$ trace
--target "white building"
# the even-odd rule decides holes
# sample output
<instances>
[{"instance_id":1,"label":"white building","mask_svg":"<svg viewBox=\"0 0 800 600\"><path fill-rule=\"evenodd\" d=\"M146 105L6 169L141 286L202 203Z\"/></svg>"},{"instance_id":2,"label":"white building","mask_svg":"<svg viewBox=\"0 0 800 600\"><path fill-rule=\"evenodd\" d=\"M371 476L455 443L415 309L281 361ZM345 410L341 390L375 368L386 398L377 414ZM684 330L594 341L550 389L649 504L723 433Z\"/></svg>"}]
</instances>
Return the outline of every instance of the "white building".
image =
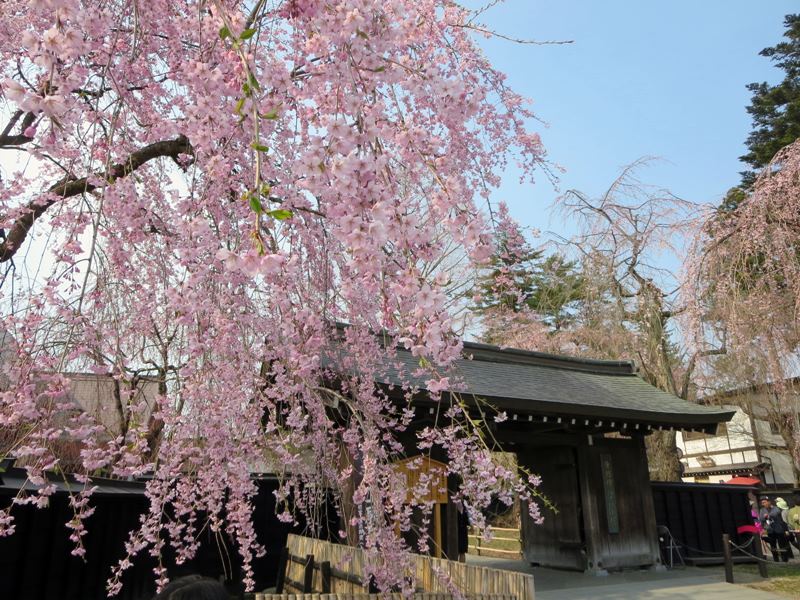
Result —
<instances>
[{"instance_id":1,"label":"white building","mask_svg":"<svg viewBox=\"0 0 800 600\"><path fill-rule=\"evenodd\" d=\"M727 404L722 407L737 411L730 423L721 423L715 436L694 432L677 432L676 441L684 468L684 481L693 482L720 483L737 476L759 478L766 487L783 488L792 488L798 485L792 459L781 436L769 421L755 417L764 415L764 411L752 402L755 396L750 394L748 403Z\"/></svg>"},{"instance_id":2,"label":"white building","mask_svg":"<svg viewBox=\"0 0 800 600\"><path fill-rule=\"evenodd\" d=\"M65 404L71 404L73 408L63 408L57 412L55 422L63 426L70 422L70 418L82 413L89 415L93 424L103 427L100 435L109 439L118 437L135 425L150 424L160 396L158 379L144 376L121 380L106 374L82 373L63 373L69 382L69 389ZM16 342L8 332L0 329L0 391L9 386L9 374L7 367L16 353ZM71 438L64 437L55 441L60 457L66 461L77 460L80 448ZM0 427L0 457L4 457L17 443L20 434L19 430ZM36 386L45 384L36 380Z\"/></svg>"}]
</instances>

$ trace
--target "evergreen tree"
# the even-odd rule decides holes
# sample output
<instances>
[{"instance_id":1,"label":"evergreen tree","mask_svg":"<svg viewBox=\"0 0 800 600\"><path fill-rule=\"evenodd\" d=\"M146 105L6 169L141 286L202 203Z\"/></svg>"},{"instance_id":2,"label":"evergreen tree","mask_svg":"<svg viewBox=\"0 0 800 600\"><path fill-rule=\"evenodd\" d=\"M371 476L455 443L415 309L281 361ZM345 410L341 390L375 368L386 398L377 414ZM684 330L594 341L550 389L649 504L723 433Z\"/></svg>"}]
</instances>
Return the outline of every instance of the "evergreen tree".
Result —
<instances>
[{"instance_id":1,"label":"evergreen tree","mask_svg":"<svg viewBox=\"0 0 800 600\"><path fill-rule=\"evenodd\" d=\"M576 318L576 312L581 302L585 301L586 291L585 279L576 262L565 259L562 255L556 253L539 260L534 271L532 291L526 304L531 309L540 315L544 323L554 330L561 330L570 326Z\"/></svg>"},{"instance_id":2,"label":"evergreen tree","mask_svg":"<svg viewBox=\"0 0 800 600\"><path fill-rule=\"evenodd\" d=\"M735 209L746 196L745 192L754 182L756 172L767 166L778 151L800 138L800 14L790 14L785 17L784 41L762 50L760 55L771 59L777 67L785 72L784 80L774 86L766 82L752 83L746 87L752 92L751 104L746 108L753 121L753 128L746 141L747 153L739 158L752 168L741 173L742 181L740 185L729 190L720 206L720 211L727 212Z\"/></svg>"},{"instance_id":3,"label":"evergreen tree","mask_svg":"<svg viewBox=\"0 0 800 600\"><path fill-rule=\"evenodd\" d=\"M748 152L740 158L754 169L743 173L743 181L747 186L754 180L755 172L765 167L780 149L800 138L800 13L785 16L785 41L761 51L760 55L770 58L776 66L785 72L784 80L776 85L770 85L765 82L749 84L748 88L753 94L750 106L746 109L753 119L753 129L746 141Z\"/></svg>"},{"instance_id":4,"label":"evergreen tree","mask_svg":"<svg viewBox=\"0 0 800 600\"><path fill-rule=\"evenodd\" d=\"M568 327L574 320L578 308L585 295L585 280L576 262L568 260L558 253L546 255L544 251L535 249L528 243L519 227L507 219L505 208L501 207L497 249L491 261L490 269L479 281L475 309L479 313L485 315L492 312L517 313L530 311L550 330L557 331Z\"/></svg>"}]
</instances>

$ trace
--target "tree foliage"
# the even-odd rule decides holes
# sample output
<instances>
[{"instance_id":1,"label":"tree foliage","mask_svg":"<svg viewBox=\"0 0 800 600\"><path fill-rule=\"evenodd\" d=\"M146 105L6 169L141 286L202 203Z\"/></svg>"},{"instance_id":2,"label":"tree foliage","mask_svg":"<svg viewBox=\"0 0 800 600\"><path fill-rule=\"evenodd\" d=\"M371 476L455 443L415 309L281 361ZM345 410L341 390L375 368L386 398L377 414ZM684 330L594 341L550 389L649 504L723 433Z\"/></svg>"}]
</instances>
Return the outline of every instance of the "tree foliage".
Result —
<instances>
[{"instance_id":1,"label":"tree foliage","mask_svg":"<svg viewBox=\"0 0 800 600\"><path fill-rule=\"evenodd\" d=\"M544 327L557 331L568 327L575 317L575 311L583 295L584 278L577 270L577 264L557 252L546 254L544 250L534 249L525 237L521 228L509 215L507 207L501 204L498 211L496 249L492 256L488 270L479 278L475 298L475 310L485 317L482 339L489 343L501 343L508 334L505 323L497 331L494 326L501 324L500 314L509 318L535 313Z\"/></svg>"},{"instance_id":2,"label":"tree foliage","mask_svg":"<svg viewBox=\"0 0 800 600\"><path fill-rule=\"evenodd\" d=\"M774 86L764 82L748 84L747 89L752 93L751 102L746 110L752 118L752 130L746 139L747 153L739 158L751 168L743 172L741 185L729 189L719 208L724 213L734 210L745 197L745 190L753 184L759 171L769 164L778 151L800 138L800 14L791 14L785 16L784 23L786 30L784 34L785 40L762 50L759 55L769 58L784 74L783 80Z\"/></svg>"}]
</instances>

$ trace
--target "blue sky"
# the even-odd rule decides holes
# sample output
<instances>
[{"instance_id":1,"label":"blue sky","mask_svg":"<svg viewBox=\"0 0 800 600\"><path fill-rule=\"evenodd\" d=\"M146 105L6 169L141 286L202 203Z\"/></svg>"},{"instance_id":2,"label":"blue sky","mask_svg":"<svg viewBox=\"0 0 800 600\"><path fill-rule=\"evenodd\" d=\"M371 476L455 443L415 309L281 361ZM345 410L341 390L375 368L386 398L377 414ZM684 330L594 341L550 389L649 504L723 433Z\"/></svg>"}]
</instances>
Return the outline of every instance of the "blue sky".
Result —
<instances>
[{"instance_id":1,"label":"blue sky","mask_svg":"<svg viewBox=\"0 0 800 600\"><path fill-rule=\"evenodd\" d=\"M796 1L689 0L508 0L485 13L480 20L494 30L512 37L541 40L575 40L571 45L521 45L495 38L479 41L494 64L509 76L510 86L534 100L533 109L549 127L537 126L551 160L566 169L559 184L560 191L575 188L593 196L602 193L623 166L643 156L657 156L664 160L639 173L644 182L667 188L682 198L700 203L717 203L728 188L738 183L745 138L751 128L745 108L751 96L744 86L753 81L779 81L783 74L757 52L778 42L783 34L783 15L800 10ZM569 234L568 227L546 210L559 193L541 176L535 186L521 186L515 173L509 172L494 199L507 201L513 214L523 225ZM469 6L484 4L470 1Z\"/></svg>"}]
</instances>

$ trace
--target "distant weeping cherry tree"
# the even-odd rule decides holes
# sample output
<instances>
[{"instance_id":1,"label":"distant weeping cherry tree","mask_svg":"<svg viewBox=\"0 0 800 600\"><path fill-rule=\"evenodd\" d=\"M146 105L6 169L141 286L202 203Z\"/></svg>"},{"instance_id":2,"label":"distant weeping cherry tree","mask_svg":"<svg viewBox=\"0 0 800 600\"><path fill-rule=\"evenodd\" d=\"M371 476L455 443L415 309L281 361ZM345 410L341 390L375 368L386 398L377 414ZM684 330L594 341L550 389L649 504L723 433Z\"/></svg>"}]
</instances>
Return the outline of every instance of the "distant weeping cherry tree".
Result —
<instances>
[{"instance_id":1,"label":"distant weeping cherry tree","mask_svg":"<svg viewBox=\"0 0 800 600\"><path fill-rule=\"evenodd\" d=\"M776 427L793 455L796 478L800 472L800 395L793 380L800 374L800 142L794 142L777 153L770 163L756 178L747 195L733 211L717 211L708 216L699 232L687 267L685 293L691 310L687 312L687 321L700 349L726 340L729 357L708 361L703 367L711 385L732 388L769 385L771 392L764 409L770 422ZM721 359L729 367L720 371Z\"/></svg>"},{"instance_id":2,"label":"distant weeping cherry tree","mask_svg":"<svg viewBox=\"0 0 800 600\"><path fill-rule=\"evenodd\" d=\"M635 360L643 378L657 387L685 399L691 398L698 353L683 345L677 334L676 315L684 311L678 295L678 275L664 265L666 260L682 257L682 247L696 217L696 207L666 191L643 184L637 177L637 171L648 163L646 158L627 166L602 196L594 198L577 191L570 191L561 198L558 205L570 223L577 224L578 234L559 244L559 254L570 258L560 263L570 265L570 269L537 281L538 291L528 296L540 299L540 303L517 310L495 310L484 317L485 331L501 343L513 346L586 357ZM648 455L652 478L663 480L678 480L681 472L673 432L657 432L647 437ZM504 237L517 240L518 256L527 252L519 233ZM555 311L563 314L556 327L547 316Z\"/></svg>"},{"instance_id":3,"label":"distant weeping cherry tree","mask_svg":"<svg viewBox=\"0 0 800 600\"><path fill-rule=\"evenodd\" d=\"M225 533L238 543L248 589L253 587L252 557L264 551L252 524L253 472L274 469L284 478L277 497L285 520L296 510L311 516L315 499L330 489L362 546L379 551L368 568L382 587L414 588L404 572L408 550L399 534L410 529L412 508L425 510L426 489L407 490L391 465L405 452L398 439L415 415L389 400L372 382L393 360L391 349L398 345L412 351L433 394L447 386L447 366L461 351L450 309L470 292L449 274L453 257L473 271L490 257L492 242L483 207L512 154L529 178L543 162L540 138L525 128L530 112L478 49L471 35L486 32L469 11L447 0L147 0L8 0L0 3L0 166L1 325L19 344L5 359L0 405L1 436L38 491L14 500L44 506L55 489L50 478L65 475L54 440L70 438L79 449L78 479L86 484L70 498L75 517L69 523L78 556L91 506L91 474L125 477L148 475L149 511L126 545L128 554L110 579L110 593L119 592L121 572L143 551L158 558L171 546L180 560L192 557L201 528ZM491 499L523 495L537 518L531 479L494 462L475 423L457 403L418 436L416 453L439 451L449 458L449 474L462 483L455 496L478 524ZM151 419L127 419L121 435L108 436L90 415L69 412L67 371L80 368L124 382L141 373L157 378L161 393ZM14 532L14 506L0 512L0 536ZM130 394L119 404L127 415L148 414ZM161 585L167 576L161 565L155 573Z\"/></svg>"}]
</instances>

